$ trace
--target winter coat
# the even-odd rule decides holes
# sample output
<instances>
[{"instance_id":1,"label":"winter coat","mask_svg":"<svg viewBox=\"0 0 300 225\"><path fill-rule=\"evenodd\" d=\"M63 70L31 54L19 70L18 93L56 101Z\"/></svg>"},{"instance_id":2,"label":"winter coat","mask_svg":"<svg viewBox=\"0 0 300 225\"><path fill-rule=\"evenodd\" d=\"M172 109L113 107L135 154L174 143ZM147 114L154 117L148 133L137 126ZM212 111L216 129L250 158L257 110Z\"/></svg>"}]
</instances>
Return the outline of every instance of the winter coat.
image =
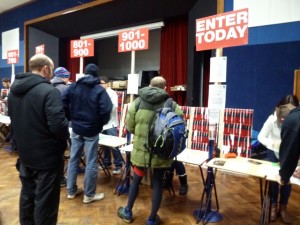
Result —
<instances>
[{"instance_id":1,"label":"winter coat","mask_svg":"<svg viewBox=\"0 0 300 225\"><path fill-rule=\"evenodd\" d=\"M70 86L66 85L66 84L62 78L58 77L54 77L54 78L50 80L52 81L50 81L53 86L58 89L62 96L63 92Z\"/></svg>"},{"instance_id":2,"label":"winter coat","mask_svg":"<svg viewBox=\"0 0 300 225\"><path fill-rule=\"evenodd\" d=\"M43 77L39 75L31 73L24 73L16 76L9 93L8 100L8 113L11 119L11 125L19 154L20 159L23 165L29 167L36 169L47 169L57 167L62 165L63 153L67 146L67 139L69 138L68 121L63 110L61 99L61 96L58 90L51 85L50 82Z\"/></svg>"},{"instance_id":3,"label":"winter coat","mask_svg":"<svg viewBox=\"0 0 300 225\"><path fill-rule=\"evenodd\" d=\"M129 132L134 134L133 149L131 156L131 160L132 164L141 167L149 167L149 161L150 155L148 150L144 146L148 133L148 128L150 120L154 112L152 110L141 108L136 107L137 98L130 106L126 118L126 125ZM155 108L159 108L163 106L165 102L169 97L167 93L164 89L153 87L146 87L139 90L139 95L142 100L150 104ZM156 168L167 168L171 166L173 159L165 160L160 158L159 159L157 155L153 155L151 162L151 167ZM183 116L183 114L178 105L174 101L175 107L175 111L178 115Z\"/></svg>"},{"instance_id":4,"label":"winter coat","mask_svg":"<svg viewBox=\"0 0 300 225\"><path fill-rule=\"evenodd\" d=\"M100 81L98 77L94 77L90 75L86 75L79 79L76 83L72 83L62 95L62 99L65 111L67 116L72 123L72 128L75 133L87 137L92 137L98 134L102 131L103 126L109 121L112 108L112 103L105 89L100 85Z\"/></svg>"}]
</instances>

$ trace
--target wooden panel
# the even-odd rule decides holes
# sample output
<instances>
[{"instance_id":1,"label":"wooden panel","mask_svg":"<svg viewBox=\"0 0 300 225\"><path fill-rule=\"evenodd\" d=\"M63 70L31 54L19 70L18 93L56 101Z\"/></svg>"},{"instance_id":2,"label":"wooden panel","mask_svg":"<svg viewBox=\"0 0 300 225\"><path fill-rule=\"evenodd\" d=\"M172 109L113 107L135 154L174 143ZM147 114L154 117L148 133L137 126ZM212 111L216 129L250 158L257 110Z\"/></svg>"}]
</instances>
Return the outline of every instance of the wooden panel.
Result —
<instances>
[{"instance_id":1,"label":"wooden panel","mask_svg":"<svg viewBox=\"0 0 300 225\"><path fill-rule=\"evenodd\" d=\"M298 69L299 70L295 70L294 73L294 89L293 94L297 96L300 101L300 70Z\"/></svg>"}]
</instances>

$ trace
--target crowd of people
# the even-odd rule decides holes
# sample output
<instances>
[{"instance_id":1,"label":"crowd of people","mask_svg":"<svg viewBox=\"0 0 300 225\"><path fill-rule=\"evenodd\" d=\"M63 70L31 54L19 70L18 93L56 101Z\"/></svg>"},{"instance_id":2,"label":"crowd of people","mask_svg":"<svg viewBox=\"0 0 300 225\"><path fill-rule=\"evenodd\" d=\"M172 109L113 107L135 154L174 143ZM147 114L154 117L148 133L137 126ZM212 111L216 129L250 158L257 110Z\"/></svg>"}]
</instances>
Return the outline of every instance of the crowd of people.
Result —
<instances>
[{"instance_id":1,"label":"crowd of people","mask_svg":"<svg viewBox=\"0 0 300 225\"><path fill-rule=\"evenodd\" d=\"M116 92L110 88L108 78L104 76L99 77L99 67L95 64L87 64L84 70L84 75L75 82L70 83L70 72L64 67L55 68L52 59L43 54L36 54L29 61L30 72L16 75L14 82L10 85L10 80L5 77L2 81L3 87L8 90L5 95L1 95L1 100L8 108L7 113L11 120L11 126L19 157L16 164L21 182L20 205L19 219L21 224L57 224L57 219L60 194L60 187L67 186L67 198L71 200L83 194L83 203L87 204L105 198L104 193L96 193L96 186L99 166L97 162L98 152L99 133L116 136L119 123L117 116L118 98ZM139 89L139 98L143 106L135 107L135 101L130 105L126 118L126 124L128 131L134 135L133 149L131 153L131 162L133 169L133 176L131 181L126 205L118 208L117 214L123 221L130 223L134 220L133 207L139 192L140 184L142 179L150 168L152 176L152 203L146 225L157 225L161 223L158 213L162 199L163 188L167 184L172 185L174 173L179 177L180 184L179 195L186 195L188 191L187 175L183 164L173 159L164 159L150 153L144 144L148 137L147 128L153 112L157 109L162 107L169 98L166 88L166 80L161 76L156 76L150 82L150 86ZM290 179L296 171L300 154L300 110L298 97L291 95L287 95L278 102L273 113L267 119L258 135L258 140L268 149L267 160L274 163L279 163L280 167L277 183L271 183L271 221L276 221L279 215L285 224L293 222L287 211L287 206L291 191ZM118 148L104 148L104 163L106 167L111 167L113 158L114 169L112 174L117 175L121 173L123 165L123 158ZM85 155L85 171L83 188L76 184L81 155ZM64 153L69 145L70 157L67 168L67 177L64 176ZM177 115L184 116L179 106L173 100L172 107Z\"/></svg>"},{"instance_id":2,"label":"crowd of people","mask_svg":"<svg viewBox=\"0 0 300 225\"><path fill-rule=\"evenodd\" d=\"M83 203L87 204L105 198L104 193L96 193L96 185L99 166L97 162L98 154L99 133L116 136L119 123L117 115L118 99L116 92L110 88L108 78L104 76L99 77L99 67L92 63L85 66L84 75L75 82L70 82L71 73L64 67L55 68L52 59L43 54L35 54L29 61L29 72L16 75L14 82L10 85L10 80L6 78L2 80L3 88L10 90L1 96L1 100L7 105L7 112L11 120L11 127L18 151L18 159L16 165L22 185L20 194L19 219L21 224L53 225L57 223L60 193L60 188L67 185L67 198L71 200L83 194ZM131 161L134 168L134 175L131 184L127 206L118 210L117 214L124 220L129 222L133 220L131 209L137 196L139 185L143 173L149 168L141 161L141 157L147 157L147 153L140 146L135 144ZM162 197L164 172L168 171L172 174L175 167L170 168L173 160L167 160L153 159L151 167L153 171L153 198L151 214L147 220L147 224L159 224L159 218L157 214ZM152 80L150 86L141 90L140 95L146 97L150 94L157 92L158 106L169 97L165 90L166 82L164 78L160 76ZM104 148L104 165L111 168L112 160L112 154L114 167L113 174L120 175L124 161L118 148ZM182 163L180 173L176 168L181 184L179 195L187 195L187 177ZM139 143L139 138L145 138L145 134L139 137L135 126L139 126L131 116L131 112L127 115L128 130L135 134L135 143ZM83 188L77 185L77 177L80 160L83 155L85 159L84 182ZM68 147L70 151L70 156L67 167L67 177L65 177L64 153ZM182 112L176 103L175 112L182 116ZM131 217L127 220L127 212L130 208ZM141 109L141 115L148 112Z\"/></svg>"}]
</instances>

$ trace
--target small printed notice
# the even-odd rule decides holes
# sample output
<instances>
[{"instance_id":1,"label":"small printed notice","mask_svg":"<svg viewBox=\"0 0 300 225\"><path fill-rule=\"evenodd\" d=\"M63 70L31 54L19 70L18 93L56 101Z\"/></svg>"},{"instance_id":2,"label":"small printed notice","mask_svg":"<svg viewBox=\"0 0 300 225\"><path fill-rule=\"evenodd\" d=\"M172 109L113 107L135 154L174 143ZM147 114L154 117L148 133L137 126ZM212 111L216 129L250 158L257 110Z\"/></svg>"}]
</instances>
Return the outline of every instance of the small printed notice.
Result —
<instances>
[{"instance_id":1,"label":"small printed notice","mask_svg":"<svg viewBox=\"0 0 300 225\"><path fill-rule=\"evenodd\" d=\"M128 79L127 94L138 94L139 77L139 74L128 74Z\"/></svg>"},{"instance_id":2,"label":"small printed notice","mask_svg":"<svg viewBox=\"0 0 300 225\"><path fill-rule=\"evenodd\" d=\"M209 85L209 96L208 101L209 119L209 123L211 124L215 124L219 123L220 113L220 109L224 109L225 108L226 92L226 85L217 85L213 84L215 85Z\"/></svg>"},{"instance_id":3,"label":"small printed notice","mask_svg":"<svg viewBox=\"0 0 300 225\"><path fill-rule=\"evenodd\" d=\"M227 57L211 57L210 60L210 81L208 81L212 83L215 82L226 82L226 78L227 62Z\"/></svg>"}]
</instances>

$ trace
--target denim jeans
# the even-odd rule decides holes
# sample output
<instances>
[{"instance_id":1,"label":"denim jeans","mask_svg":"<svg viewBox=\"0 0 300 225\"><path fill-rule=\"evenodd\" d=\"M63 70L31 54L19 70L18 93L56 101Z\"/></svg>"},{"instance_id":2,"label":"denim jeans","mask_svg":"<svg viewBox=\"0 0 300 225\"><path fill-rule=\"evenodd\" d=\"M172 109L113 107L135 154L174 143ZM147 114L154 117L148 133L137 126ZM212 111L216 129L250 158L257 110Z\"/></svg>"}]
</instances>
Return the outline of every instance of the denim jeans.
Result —
<instances>
[{"instance_id":1,"label":"denim jeans","mask_svg":"<svg viewBox=\"0 0 300 225\"><path fill-rule=\"evenodd\" d=\"M112 164L111 159L111 154L110 150L111 150L113 155L114 161L115 169L121 169L122 167L122 155L120 154L120 150L117 148L115 148L103 146L104 150L104 163L108 166L110 166ZM102 131L103 134L114 136L117 136L117 132L116 127L112 127L112 128L105 130Z\"/></svg>"},{"instance_id":2,"label":"denim jeans","mask_svg":"<svg viewBox=\"0 0 300 225\"><path fill-rule=\"evenodd\" d=\"M97 161L98 153L98 149L99 135L92 137L87 137L78 135L72 131L71 138L72 143L70 153L70 158L68 166L67 181L67 188L68 194L72 195L76 193L77 187L77 170L80 162L80 158L84 147L85 151L86 161L86 166L84 180L84 194L89 197L93 197L96 192L96 187L98 168Z\"/></svg>"},{"instance_id":3,"label":"denim jeans","mask_svg":"<svg viewBox=\"0 0 300 225\"><path fill-rule=\"evenodd\" d=\"M289 197L291 192L291 185L285 185L281 186L276 182L270 182L271 188L271 204L277 204L278 200L278 196L279 190L280 188L280 204L284 204L284 205L288 204ZM276 163L279 162L279 158L278 160L274 152L274 151L268 149L267 151L268 161Z\"/></svg>"}]
</instances>

